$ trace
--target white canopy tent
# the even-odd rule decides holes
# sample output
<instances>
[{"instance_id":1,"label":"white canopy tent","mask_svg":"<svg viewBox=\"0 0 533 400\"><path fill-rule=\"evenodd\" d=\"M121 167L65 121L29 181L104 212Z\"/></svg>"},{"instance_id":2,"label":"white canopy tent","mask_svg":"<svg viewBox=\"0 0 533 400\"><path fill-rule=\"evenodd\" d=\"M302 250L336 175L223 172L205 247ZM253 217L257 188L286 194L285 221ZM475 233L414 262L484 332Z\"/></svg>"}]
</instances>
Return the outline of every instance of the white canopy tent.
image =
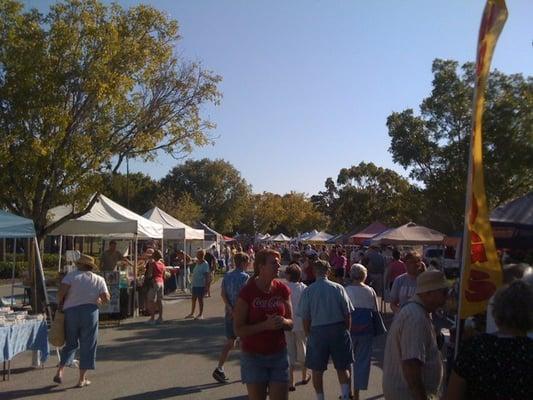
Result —
<instances>
[{"instance_id":1,"label":"white canopy tent","mask_svg":"<svg viewBox=\"0 0 533 400\"><path fill-rule=\"evenodd\" d=\"M258 233L254 235L254 241L259 242L267 240L271 237L271 235L267 233L266 234Z\"/></svg>"},{"instance_id":2,"label":"white canopy tent","mask_svg":"<svg viewBox=\"0 0 533 400\"><path fill-rule=\"evenodd\" d=\"M99 237L108 237L130 239L134 239L135 243L134 248L134 290L136 293L136 285L138 254L138 239L163 239L164 230L163 225L149 220L141 216L111 200L105 196L100 194L98 198L87 214L75 219L67 220L52 231L49 235L72 236ZM69 206L59 206L49 211L49 220L53 222L58 220L73 209Z\"/></svg>"},{"instance_id":3,"label":"white canopy tent","mask_svg":"<svg viewBox=\"0 0 533 400\"><path fill-rule=\"evenodd\" d=\"M163 225L163 238L166 240L204 240L204 229L195 229L173 217L164 211L157 207L155 207L143 214L143 217L151 221Z\"/></svg>"},{"instance_id":4,"label":"white canopy tent","mask_svg":"<svg viewBox=\"0 0 533 400\"><path fill-rule=\"evenodd\" d=\"M163 226L159 223L153 222L114 202L105 196L100 194L93 206L87 214L75 219L68 220L53 230L49 235L80 236L104 236L120 238L163 239ZM71 206L59 206L50 210L48 214L50 222L55 222L72 210Z\"/></svg>"},{"instance_id":5,"label":"white canopy tent","mask_svg":"<svg viewBox=\"0 0 533 400\"><path fill-rule=\"evenodd\" d=\"M160 223L163 227L163 238L166 240L174 240L183 242L183 251L187 253L191 254L192 250L191 243L189 243L189 251L187 251L187 241L198 240L202 240L202 248L205 237L204 229L195 229L173 217L164 211L157 207L154 207L143 215L144 217L153 222Z\"/></svg>"},{"instance_id":6,"label":"white canopy tent","mask_svg":"<svg viewBox=\"0 0 533 400\"><path fill-rule=\"evenodd\" d=\"M11 305L14 305L14 290L15 276L16 254L17 239L33 239L33 243L35 250L37 262L37 267L39 270L42 282L45 299L45 303L48 307L48 300L41 257L38 243L36 238L36 234L33 222L32 220L15 215L2 210L0 210L0 238L5 239L13 239L13 258L12 277L11 300ZM33 291L34 295L37 291Z\"/></svg>"},{"instance_id":7,"label":"white canopy tent","mask_svg":"<svg viewBox=\"0 0 533 400\"><path fill-rule=\"evenodd\" d=\"M303 233L293 238L292 241L299 242L304 241L309 237L315 235L319 233L317 230L311 230L313 231Z\"/></svg>"},{"instance_id":8,"label":"white canopy tent","mask_svg":"<svg viewBox=\"0 0 533 400\"><path fill-rule=\"evenodd\" d=\"M266 240L268 241L277 242L288 242L292 239L291 238L282 233L276 235L268 237Z\"/></svg>"},{"instance_id":9,"label":"white canopy tent","mask_svg":"<svg viewBox=\"0 0 533 400\"><path fill-rule=\"evenodd\" d=\"M310 233L310 234L306 236L302 239L300 239L300 241L305 242L325 242L333 237L333 235L331 235L323 231L319 232L315 230Z\"/></svg>"},{"instance_id":10,"label":"white canopy tent","mask_svg":"<svg viewBox=\"0 0 533 400\"><path fill-rule=\"evenodd\" d=\"M445 235L442 233L426 227L418 225L412 222L410 222L402 226L385 231L371 239L371 244L396 245L438 245L444 243Z\"/></svg>"}]
</instances>

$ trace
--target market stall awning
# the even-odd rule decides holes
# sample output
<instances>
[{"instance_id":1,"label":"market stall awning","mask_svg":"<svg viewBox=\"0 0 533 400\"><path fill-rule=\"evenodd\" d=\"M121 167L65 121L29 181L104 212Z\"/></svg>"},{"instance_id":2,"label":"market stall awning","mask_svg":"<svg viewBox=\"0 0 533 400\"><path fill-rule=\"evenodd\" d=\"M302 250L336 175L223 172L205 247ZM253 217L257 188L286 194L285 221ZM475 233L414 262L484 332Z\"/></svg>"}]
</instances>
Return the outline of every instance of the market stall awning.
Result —
<instances>
[{"instance_id":1,"label":"market stall awning","mask_svg":"<svg viewBox=\"0 0 533 400\"><path fill-rule=\"evenodd\" d=\"M2 210L0 210L0 238L31 238L36 236L36 234L33 221L29 219L18 216Z\"/></svg>"},{"instance_id":2,"label":"market stall awning","mask_svg":"<svg viewBox=\"0 0 533 400\"><path fill-rule=\"evenodd\" d=\"M200 229L203 229L205 233L205 240L208 241L218 242L223 240L223 235L219 233L210 227L206 224L200 221L195 225Z\"/></svg>"},{"instance_id":3,"label":"market stall awning","mask_svg":"<svg viewBox=\"0 0 533 400\"><path fill-rule=\"evenodd\" d=\"M390 228L379 222L374 222L365 228L359 232L351 236L352 244L362 245L366 241L373 238L378 235L390 229Z\"/></svg>"},{"instance_id":4,"label":"market stall awning","mask_svg":"<svg viewBox=\"0 0 533 400\"><path fill-rule=\"evenodd\" d=\"M88 213L78 218L66 221L52 231L50 235L79 236L104 236L124 238L130 238L136 236L143 239L159 239L163 238L163 225L153 222L114 202L105 196L100 194L98 198ZM72 207L68 206L60 206L50 210L48 214L50 222L58 221L63 216L69 213Z\"/></svg>"},{"instance_id":5,"label":"market stall awning","mask_svg":"<svg viewBox=\"0 0 533 400\"><path fill-rule=\"evenodd\" d=\"M497 247L503 248L529 249L533 248L533 191L526 195L505 204L494 209L490 216L490 219Z\"/></svg>"},{"instance_id":6,"label":"market stall awning","mask_svg":"<svg viewBox=\"0 0 533 400\"><path fill-rule=\"evenodd\" d=\"M321 232L314 231L317 233L313 233L307 236L303 239L300 240L303 242L325 242L332 238L333 235L331 235L323 231Z\"/></svg>"},{"instance_id":7,"label":"market stall awning","mask_svg":"<svg viewBox=\"0 0 533 400\"><path fill-rule=\"evenodd\" d=\"M195 229L184 223L157 207L155 207L143 214L143 217L151 221L163 225L163 238L166 240L204 240L204 229Z\"/></svg>"},{"instance_id":8,"label":"market stall awning","mask_svg":"<svg viewBox=\"0 0 533 400\"><path fill-rule=\"evenodd\" d=\"M533 192L531 192L526 195L498 207L493 210L490 216L490 221L493 226L511 226L519 228L528 228L533 229Z\"/></svg>"},{"instance_id":9,"label":"market stall awning","mask_svg":"<svg viewBox=\"0 0 533 400\"><path fill-rule=\"evenodd\" d=\"M278 242L288 242L292 239L290 237L282 233L279 233L279 234L272 236L270 236L267 240L267 241Z\"/></svg>"},{"instance_id":10,"label":"market stall awning","mask_svg":"<svg viewBox=\"0 0 533 400\"><path fill-rule=\"evenodd\" d=\"M372 244L395 245L419 245L442 244L444 243L445 235L442 233L432 229L410 222L397 228L390 229L374 237L370 240Z\"/></svg>"}]
</instances>

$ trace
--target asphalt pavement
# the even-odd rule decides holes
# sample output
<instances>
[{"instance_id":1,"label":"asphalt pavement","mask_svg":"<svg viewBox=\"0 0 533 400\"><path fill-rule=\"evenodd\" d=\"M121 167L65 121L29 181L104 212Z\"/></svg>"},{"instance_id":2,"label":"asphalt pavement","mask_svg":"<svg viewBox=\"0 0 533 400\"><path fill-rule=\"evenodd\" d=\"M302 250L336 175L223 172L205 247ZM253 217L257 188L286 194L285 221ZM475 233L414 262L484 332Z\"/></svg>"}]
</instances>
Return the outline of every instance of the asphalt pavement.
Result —
<instances>
[{"instance_id":1,"label":"asphalt pavement","mask_svg":"<svg viewBox=\"0 0 533 400\"><path fill-rule=\"evenodd\" d=\"M212 287L212 297L206 299L205 319L200 321L183 319L190 311L190 297L171 295L166 297L164 308L165 323L158 325L145 324L146 317L133 318L100 329L96 369L87 375L93 384L84 388L76 388L78 370L71 368L66 368L64 382L61 386L52 382L58 360L54 352L43 368L31 368L31 352L19 354L11 363L12 373L10 381L0 381L0 400L23 399L78 399L151 400L170 399L246 399L246 387L240 382L239 351L232 352L225 368L230 380L225 384L217 383L211 375L216 365L224 340L224 308L220 295L220 280ZM361 392L361 399L382 399L381 380L384 337L375 342L369 390ZM340 393L335 371L330 363L324 377L326 399L337 399ZM314 393L311 383L305 386L298 386L296 391L290 393L289 399L314 399Z\"/></svg>"}]
</instances>

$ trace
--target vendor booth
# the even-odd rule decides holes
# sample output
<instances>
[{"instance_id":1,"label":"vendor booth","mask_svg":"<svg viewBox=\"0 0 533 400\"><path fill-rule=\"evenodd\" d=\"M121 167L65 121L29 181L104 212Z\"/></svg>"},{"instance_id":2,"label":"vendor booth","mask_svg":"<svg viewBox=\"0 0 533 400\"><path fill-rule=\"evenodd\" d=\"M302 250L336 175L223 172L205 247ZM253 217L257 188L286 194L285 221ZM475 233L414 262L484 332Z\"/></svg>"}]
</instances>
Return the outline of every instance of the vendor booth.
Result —
<instances>
[{"instance_id":1,"label":"vendor booth","mask_svg":"<svg viewBox=\"0 0 533 400\"><path fill-rule=\"evenodd\" d=\"M164 211L157 207L155 207L143 214L143 217L153 222L163 226L163 239L166 241L176 241L183 244L183 251L190 255L193 253L191 249L187 249L187 242L194 241L200 241L199 245L195 247L203 247L203 243L205 236L203 229L195 229L173 217Z\"/></svg>"},{"instance_id":2,"label":"vendor booth","mask_svg":"<svg viewBox=\"0 0 533 400\"><path fill-rule=\"evenodd\" d=\"M379 222L374 222L367 227L351 236L351 242L356 245L368 245L371 239L384 232L390 229L390 228Z\"/></svg>"},{"instance_id":3,"label":"vendor booth","mask_svg":"<svg viewBox=\"0 0 533 400\"><path fill-rule=\"evenodd\" d=\"M380 234L375 236L370 240L371 244L386 245L410 245L414 246L431 245L440 245L444 244L445 235L442 233L432 229L410 222L397 228L390 229Z\"/></svg>"},{"instance_id":4,"label":"vendor booth","mask_svg":"<svg viewBox=\"0 0 533 400\"><path fill-rule=\"evenodd\" d=\"M220 253L221 250L220 245L224 244L224 240L223 235L219 233L204 223L198 222L196 225L198 229L204 230L204 248L211 248L214 244L217 249Z\"/></svg>"},{"instance_id":5,"label":"vendor booth","mask_svg":"<svg viewBox=\"0 0 533 400\"><path fill-rule=\"evenodd\" d=\"M300 239L299 241L307 243L324 243L326 242L334 236L323 231L319 232L315 230L308 235Z\"/></svg>"},{"instance_id":6,"label":"vendor booth","mask_svg":"<svg viewBox=\"0 0 533 400\"><path fill-rule=\"evenodd\" d=\"M138 261L138 240L163 239L163 226L147 219L114 202L105 196L100 194L98 198L87 214L75 219L67 220L52 231L50 235L97 237L132 240L133 244L132 248L133 266L119 272L105 272L104 277L108 284L112 296L111 301L101 312L125 315L121 307L126 306L136 315L138 303L136 296L139 276ZM56 221L72 209L70 206L62 206L50 210L49 217L52 222ZM125 296L124 291L119 289L124 289L129 292L127 299L127 304L123 304ZM116 292L121 292L118 296Z\"/></svg>"},{"instance_id":7,"label":"vendor booth","mask_svg":"<svg viewBox=\"0 0 533 400\"><path fill-rule=\"evenodd\" d=\"M14 250L13 257L11 296L7 304L0 304L0 360L3 364L3 380L10 377L10 361L18 354L27 350L34 350L34 363L46 361L49 353L47 324L45 314L37 314L40 310L39 301L35 295L33 304L38 308L33 310L33 315L28 315L28 311L13 311L14 301L15 267L16 259L16 254ZM41 282L44 295L44 304L48 306L48 299L42 266L41 258L33 221L4 211L0 210L0 238L13 239L14 243L13 250L17 248L16 244L17 240L30 240L32 244L32 250L29 254L35 254L35 268L32 272L33 276L33 284L31 289L34 294L38 292L37 280ZM31 255L28 265L32 265Z\"/></svg>"},{"instance_id":8,"label":"vendor booth","mask_svg":"<svg viewBox=\"0 0 533 400\"><path fill-rule=\"evenodd\" d=\"M169 242L176 242L186 255L180 256L180 262L174 264L172 258L174 257L168 257L168 270L172 273L172 277L165 282L165 291L168 292L178 289L186 290L189 277L189 266L186 261L188 254L192 259L195 255L195 251L200 247L204 248L204 239L205 237L203 229L195 229L173 217L158 207L153 207L142 216L153 222L163 225L163 238L166 243L167 248L170 252L168 256L172 256L173 251L178 249L173 246L169 246Z\"/></svg>"},{"instance_id":9,"label":"vendor booth","mask_svg":"<svg viewBox=\"0 0 533 400\"><path fill-rule=\"evenodd\" d=\"M291 240L291 238L284 234L283 233L279 233L279 234L273 236L267 237L269 238L265 240L268 241L282 243L290 242Z\"/></svg>"},{"instance_id":10,"label":"vendor booth","mask_svg":"<svg viewBox=\"0 0 533 400\"><path fill-rule=\"evenodd\" d=\"M496 244L498 248L518 249L533 250L533 191L526 195L509 202L494 209L490 216L490 219Z\"/></svg>"}]
</instances>

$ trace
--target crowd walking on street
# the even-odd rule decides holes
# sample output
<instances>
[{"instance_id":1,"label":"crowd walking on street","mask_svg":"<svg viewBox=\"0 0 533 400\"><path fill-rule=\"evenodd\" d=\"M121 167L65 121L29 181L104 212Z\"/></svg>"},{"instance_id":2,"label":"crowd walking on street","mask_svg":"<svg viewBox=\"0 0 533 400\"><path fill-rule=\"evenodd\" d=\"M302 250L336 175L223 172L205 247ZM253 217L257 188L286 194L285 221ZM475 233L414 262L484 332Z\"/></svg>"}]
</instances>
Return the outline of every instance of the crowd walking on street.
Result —
<instances>
[{"instance_id":1,"label":"crowd walking on street","mask_svg":"<svg viewBox=\"0 0 533 400\"><path fill-rule=\"evenodd\" d=\"M245 385L248 398L255 400L287 400L291 393L304 392L318 400L326 399L324 378L331 361L338 383L338 395L341 400L363 399L375 364L374 347L378 336L387 335L383 356L382 391L386 400L453 399L511 399L524 400L533 398L533 386L528 376L533 366L533 269L525 264L506 265L505 285L491 300L487 333L473 336L460 345L456 362L447 358L445 342L450 346L450 339L445 340L439 326L441 311L446 305L453 285L443 272L437 268L428 268L419 252L392 250L386 258L378 248L346 250L337 245L329 251L308 246L293 249L265 247L250 251L236 251L231 257L229 271L222 270L220 298L211 299L224 303L224 341L212 378L221 385L231 381L224 367L232 350L239 349L240 381ZM98 328L98 304L109 301L110 296L104 280L91 272L96 265L91 257L83 255L77 263L78 270L64 276L58 298L65 316L66 336L54 382L63 383L65 366L70 364L79 345L80 354L79 388L90 385L86 372L94 369ZM162 253L156 249L146 250L145 299L149 325L163 322L163 284L166 272ZM202 248L197 250L191 277L191 311L184 319L194 319L202 324L208 287L214 280L212 264L218 258L210 252L211 262ZM387 332L380 307L386 292L391 322ZM226 266L225 261L214 265ZM311 381L313 390L306 386Z\"/></svg>"}]
</instances>

